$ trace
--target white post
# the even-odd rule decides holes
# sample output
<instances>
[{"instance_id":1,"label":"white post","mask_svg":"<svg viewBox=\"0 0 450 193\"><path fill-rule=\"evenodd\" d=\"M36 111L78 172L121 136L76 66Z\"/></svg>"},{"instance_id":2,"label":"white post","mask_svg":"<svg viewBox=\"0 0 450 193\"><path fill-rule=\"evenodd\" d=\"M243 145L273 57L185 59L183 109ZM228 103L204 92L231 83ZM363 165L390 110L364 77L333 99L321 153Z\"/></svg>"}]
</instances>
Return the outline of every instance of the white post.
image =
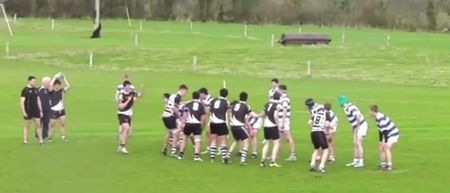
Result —
<instances>
[{"instance_id":1,"label":"white post","mask_svg":"<svg viewBox=\"0 0 450 193\"><path fill-rule=\"evenodd\" d=\"M13 21L15 24L17 21L17 14L14 14Z\"/></svg>"},{"instance_id":2,"label":"white post","mask_svg":"<svg viewBox=\"0 0 450 193\"><path fill-rule=\"evenodd\" d=\"M247 38L248 36L248 26L246 23L244 26L244 37Z\"/></svg>"},{"instance_id":3,"label":"white post","mask_svg":"<svg viewBox=\"0 0 450 193\"><path fill-rule=\"evenodd\" d=\"M226 82L227 81L223 80L223 88L226 88Z\"/></svg>"},{"instance_id":4,"label":"white post","mask_svg":"<svg viewBox=\"0 0 450 193\"><path fill-rule=\"evenodd\" d=\"M390 35L387 35L386 39L387 37L386 42L386 47L390 47L390 42L391 38Z\"/></svg>"},{"instance_id":5,"label":"white post","mask_svg":"<svg viewBox=\"0 0 450 193\"><path fill-rule=\"evenodd\" d=\"M275 36L276 35L272 34L271 39L271 47L273 48L275 45Z\"/></svg>"},{"instance_id":6,"label":"white post","mask_svg":"<svg viewBox=\"0 0 450 193\"><path fill-rule=\"evenodd\" d=\"M3 4L0 4L0 7L4 14L4 18L8 28L10 36L13 36L13 33L8 19L7 16L5 9Z\"/></svg>"},{"instance_id":7,"label":"white post","mask_svg":"<svg viewBox=\"0 0 450 193\"><path fill-rule=\"evenodd\" d=\"M193 71L196 71L197 69L197 56L193 56L193 61L192 65L193 67Z\"/></svg>"},{"instance_id":8,"label":"white post","mask_svg":"<svg viewBox=\"0 0 450 193\"><path fill-rule=\"evenodd\" d=\"M51 30L54 31L55 29L55 19L52 19L51 22Z\"/></svg>"},{"instance_id":9,"label":"white post","mask_svg":"<svg viewBox=\"0 0 450 193\"><path fill-rule=\"evenodd\" d=\"M143 20L141 20L140 23L140 32L143 32Z\"/></svg>"},{"instance_id":10,"label":"white post","mask_svg":"<svg viewBox=\"0 0 450 193\"><path fill-rule=\"evenodd\" d=\"M302 33L302 28L303 27L299 26L298 31L298 33Z\"/></svg>"},{"instance_id":11,"label":"white post","mask_svg":"<svg viewBox=\"0 0 450 193\"><path fill-rule=\"evenodd\" d=\"M134 35L134 43L137 48L139 45L139 35L140 34L136 33Z\"/></svg>"},{"instance_id":12,"label":"white post","mask_svg":"<svg viewBox=\"0 0 450 193\"><path fill-rule=\"evenodd\" d=\"M131 24L130 13L129 12L127 0L125 0L126 16L127 14L128 24L131 29Z\"/></svg>"},{"instance_id":13,"label":"white post","mask_svg":"<svg viewBox=\"0 0 450 193\"><path fill-rule=\"evenodd\" d=\"M342 44L346 43L345 42L346 37L345 28L342 32L342 38L341 36L342 40Z\"/></svg>"},{"instance_id":14,"label":"white post","mask_svg":"<svg viewBox=\"0 0 450 193\"><path fill-rule=\"evenodd\" d=\"M311 76L311 62L309 59L307 62L307 76Z\"/></svg>"},{"instance_id":15,"label":"white post","mask_svg":"<svg viewBox=\"0 0 450 193\"><path fill-rule=\"evenodd\" d=\"M10 45L8 40L5 45L5 48L6 56L9 56L10 54Z\"/></svg>"},{"instance_id":16,"label":"white post","mask_svg":"<svg viewBox=\"0 0 450 193\"><path fill-rule=\"evenodd\" d=\"M192 33L194 32L194 23L191 19L190 21L190 22L189 26L190 24L189 28L190 26L189 30L191 34Z\"/></svg>"},{"instance_id":17,"label":"white post","mask_svg":"<svg viewBox=\"0 0 450 193\"><path fill-rule=\"evenodd\" d=\"M91 50L89 57L89 66L91 70L93 67L93 53Z\"/></svg>"}]
</instances>

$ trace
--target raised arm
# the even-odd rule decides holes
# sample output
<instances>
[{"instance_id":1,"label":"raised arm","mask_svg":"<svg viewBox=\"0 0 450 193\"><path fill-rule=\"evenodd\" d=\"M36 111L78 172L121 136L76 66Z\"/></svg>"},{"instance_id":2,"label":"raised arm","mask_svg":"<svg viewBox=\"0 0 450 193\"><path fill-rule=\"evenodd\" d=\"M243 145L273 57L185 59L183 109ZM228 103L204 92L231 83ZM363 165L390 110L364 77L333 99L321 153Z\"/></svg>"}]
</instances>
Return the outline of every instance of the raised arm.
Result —
<instances>
[{"instance_id":1,"label":"raised arm","mask_svg":"<svg viewBox=\"0 0 450 193\"><path fill-rule=\"evenodd\" d=\"M67 77L65 77L64 80L65 85L64 90L64 92L66 92L70 89L70 85L67 79Z\"/></svg>"}]
</instances>

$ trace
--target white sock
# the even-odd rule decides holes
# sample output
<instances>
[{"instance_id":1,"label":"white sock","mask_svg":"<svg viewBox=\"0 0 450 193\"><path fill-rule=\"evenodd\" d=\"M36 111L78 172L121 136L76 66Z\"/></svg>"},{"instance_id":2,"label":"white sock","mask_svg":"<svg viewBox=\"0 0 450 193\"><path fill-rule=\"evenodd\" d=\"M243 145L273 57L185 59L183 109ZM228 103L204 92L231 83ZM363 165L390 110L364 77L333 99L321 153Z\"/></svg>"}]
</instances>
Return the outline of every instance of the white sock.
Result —
<instances>
[{"instance_id":1,"label":"white sock","mask_svg":"<svg viewBox=\"0 0 450 193\"><path fill-rule=\"evenodd\" d=\"M358 163L360 164L364 164L364 159L361 158L361 160L360 158Z\"/></svg>"}]
</instances>

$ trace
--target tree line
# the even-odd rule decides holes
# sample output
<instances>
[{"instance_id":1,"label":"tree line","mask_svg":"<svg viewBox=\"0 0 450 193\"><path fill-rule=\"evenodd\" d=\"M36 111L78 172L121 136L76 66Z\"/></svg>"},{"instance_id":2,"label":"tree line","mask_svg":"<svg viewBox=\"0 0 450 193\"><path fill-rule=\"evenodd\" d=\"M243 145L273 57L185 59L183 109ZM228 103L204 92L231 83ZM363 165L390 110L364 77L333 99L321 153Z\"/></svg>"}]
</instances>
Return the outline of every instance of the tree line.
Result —
<instances>
[{"instance_id":1,"label":"tree line","mask_svg":"<svg viewBox=\"0 0 450 193\"><path fill-rule=\"evenodd\" d=\"M306 24L342 26L365 26L409 30L442 30L450 27L450 0L101 0L102 18L126 18L126 6L132 18L156 20L183 20L229 22L259 24ZM79 18L93 16L94 0L0 0L5 5L8 14L17 14L22 17L28 17Z\"/></svg>"}]
</instances>

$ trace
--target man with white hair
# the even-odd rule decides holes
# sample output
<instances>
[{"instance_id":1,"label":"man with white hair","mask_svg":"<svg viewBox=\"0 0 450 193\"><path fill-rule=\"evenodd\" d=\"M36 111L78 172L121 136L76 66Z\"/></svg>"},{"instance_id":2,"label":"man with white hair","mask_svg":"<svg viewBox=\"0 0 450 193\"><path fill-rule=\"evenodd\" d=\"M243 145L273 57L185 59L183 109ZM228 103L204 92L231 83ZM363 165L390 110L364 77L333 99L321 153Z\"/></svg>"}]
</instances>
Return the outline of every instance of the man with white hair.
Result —
<instances>
[{"instance_id":1,"label":"man with white hair","mask_svg":"<svg viewBox=\"0 0 450 193\"><path fill-rule=\"evenodd\" d=\"M39 90L38 94L41 101L43 116L41 119L41 123L43 131L42 136L43 139L46 140L48 139L48 135L50 119L51 115L50 98L50 92L49 90L51 79L50 77L44 77L42 80L42 84Z\"/></svg>"}]
</instances>

